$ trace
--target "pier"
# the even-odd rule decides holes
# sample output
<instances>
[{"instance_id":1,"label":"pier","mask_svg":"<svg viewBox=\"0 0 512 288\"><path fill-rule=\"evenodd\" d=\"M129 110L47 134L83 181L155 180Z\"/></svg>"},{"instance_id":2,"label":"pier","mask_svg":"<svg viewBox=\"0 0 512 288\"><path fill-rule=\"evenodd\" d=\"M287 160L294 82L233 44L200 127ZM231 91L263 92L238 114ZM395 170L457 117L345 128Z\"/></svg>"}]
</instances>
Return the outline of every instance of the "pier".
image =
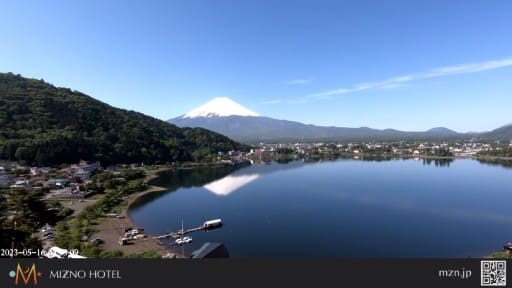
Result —
<instances>
[{"instance_id":1,"label":"pier","mask_svg":"<svg viewBox=\"0 0 512 288\"><path fill-rule=\"evenodd\" d=\"M181 235L185 235L196 231L203 230L208 230L203 227L204 226L200 226L198 227L185 230L182 232L181 230L174 232L169 232L169 233L153 237L153 239L158 239L173 238L175 239L181 237Z\"/></svg>"},{"instance_id":2,"label":"pier","mask_svg":"<svg viewBox=\"0 0 512 288\"><path fill-rule=\"evenodd\" d=\"M214 220L206 221L204 224L198 227L187 229L179 230L175 232L171 232L161 235L153 237L153 239L158 239L156 240L170 238L176 239L184 235L194 232L202 230L206 231L211 230L218 228L222 226L222 222L219 218Z\"/></svg>"}]
</instances>

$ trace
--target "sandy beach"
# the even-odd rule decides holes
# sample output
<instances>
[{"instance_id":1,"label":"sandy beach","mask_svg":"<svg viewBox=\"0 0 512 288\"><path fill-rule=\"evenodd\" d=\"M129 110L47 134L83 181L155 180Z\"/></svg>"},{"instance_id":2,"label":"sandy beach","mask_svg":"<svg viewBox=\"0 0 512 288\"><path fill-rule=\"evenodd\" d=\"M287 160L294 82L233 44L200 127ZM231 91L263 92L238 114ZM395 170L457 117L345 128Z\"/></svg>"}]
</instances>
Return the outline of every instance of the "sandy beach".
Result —
<instances>
[{"instance_id":1,"label":"sandy beach","mask_svg":"<svg viewBox=\"0 0 512 288\"><path fill-rule=\"evenodd\" d=\"M121 236L125 234L125 229L130 228L145 228L143 227L139 227L129 218L128 211L131 205L139 198L150 193L162 191L166 191L166 188L155 186L149 186L146 190L133 194L129 196L126 203L122 206L122 210L120 214L123 218L106 218L97 226L98 232L92 238L100 238L106 242L101 247L106 251L112 251L117 250L121 251L126 255L153 251L163 256L169 253L174 254L179 258L181 254L171 250L167 245L163 245L160 241L152 238L154 235L147 235L148 237L142 239L130 241L130 244L121 246L118 242ZM144 182L148 183L151 179L156 178L158 173L162 171L168 170L168 168L164 168L156 171L145 178Z\"/></svg>"}]
</instances>

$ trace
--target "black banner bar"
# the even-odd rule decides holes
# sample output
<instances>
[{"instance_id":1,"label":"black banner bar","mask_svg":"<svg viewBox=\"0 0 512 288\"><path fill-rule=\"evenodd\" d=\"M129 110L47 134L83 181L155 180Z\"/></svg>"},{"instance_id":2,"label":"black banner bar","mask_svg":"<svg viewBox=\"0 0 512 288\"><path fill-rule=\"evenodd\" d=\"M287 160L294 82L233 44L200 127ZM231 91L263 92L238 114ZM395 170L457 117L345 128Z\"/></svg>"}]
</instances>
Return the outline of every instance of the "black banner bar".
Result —
<instances>
[{"instance_id":1,"label":"black banner bar","mask_svg":"<svg viewBox=\"0 0 512 288\"><path fill-rule=\"evenodd\" d=\"M49 287L56 288L63 287L70 288L87 287L91 288L110 287L152 287L157 284L170 284L167 286L196 287L214 286L231 287L262 286L260 287L341 287L347 285L346 287L482 287L482 280L491 283L511 284L504 273L509 269L506 260L468 259L318 259L279 260L213 259L206 260L154 259L80 259L69 260L31 259L0 259L0 287ZM492 261L484 265L485 279L481 279L482 261Z\"/></svg>"}]
</instances>

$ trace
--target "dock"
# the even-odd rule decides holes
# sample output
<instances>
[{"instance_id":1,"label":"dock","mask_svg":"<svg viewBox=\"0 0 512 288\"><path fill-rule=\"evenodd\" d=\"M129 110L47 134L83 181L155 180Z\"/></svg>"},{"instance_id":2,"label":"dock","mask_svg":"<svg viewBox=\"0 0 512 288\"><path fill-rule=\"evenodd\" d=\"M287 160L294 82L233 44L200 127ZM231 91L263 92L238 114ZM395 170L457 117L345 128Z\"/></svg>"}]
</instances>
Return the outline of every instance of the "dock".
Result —
<instances>
[{"instance_id":1,"label":"dock","mask_svg":"<svg viewBox=\"0 0 512 288\"><path fill-rule=\"evenodd\" d=\"M198 227L185 230L182 232L181 230L174 232L169 232L169 233L153 237L153 239L159 239L172 238L176 239L184 235L201 230L208 230L203 227L204 226L200 226Z\"/></svg>"},{"instance_id":2,"label":"dock","mask_svg":"<svg viewBox=\"0 0 512 288\"><path fill-rule=\"evenodd\" d=\"M153 237L153 239L158 239L156 240L170 238L176 239L179 238L183 235L202 230L205 231L213 230L222 226L222 222L221 219L214 219L216 220L211 220L204 222L201 226L184 230L179 230L174 232L170 232L165 234Z\"/></svg>"}]
</instances>

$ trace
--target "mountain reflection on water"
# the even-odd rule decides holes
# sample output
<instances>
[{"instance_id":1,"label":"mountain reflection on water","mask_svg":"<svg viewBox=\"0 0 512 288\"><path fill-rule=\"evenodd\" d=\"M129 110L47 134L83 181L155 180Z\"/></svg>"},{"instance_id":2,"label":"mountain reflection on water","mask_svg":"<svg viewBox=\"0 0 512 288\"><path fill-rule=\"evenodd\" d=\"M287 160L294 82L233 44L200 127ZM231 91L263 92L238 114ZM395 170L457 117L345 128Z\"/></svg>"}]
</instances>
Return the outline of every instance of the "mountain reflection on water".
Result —
<instances>
[{"instance_id":1,"label":"mountain reflection on water","mask_svg":"<svg viewBox=\"0 0 512 288\"><path fill-rule=\"evenodd\" d=\"M258 164L252 165L247 163L235 165L229 165L218 167L202 167L191 169L178 169L161 172L158 177L149 182L149 185L158 186L168 188L168 190L149 194L139 199L133 204L132 208L137 208L179 188L202 187L217 196L227 196L261 177L262 175L280 171L299 168L311 164L337 161L338 159L302 159L298 160L282 159L275 161L262 162ZM449 168L454 159L433 159L415 158L377 157L367 156L358 159L355 161L374 162L381 162L401 160L406 161L414 160L419 161L426 166L444 167ZM478 163L499 166L506 168L512 168L512 161L506 160L486 160L478 159Z\"/></svg>"},{"instance_id":2,"label":"mountain reflection on water","mask_svg":"<svg viewBox=\"0 0 512 288\"><path fill-rule=\"evenodd\" d=\"M170 171L163 173L150 184L167 187L168 191L148 194L137 206L130 210L130 217L139 225L155 235L177 230L183 218L187 227L194 227L210 219L222 218L223 228L211 232L194 234L194 242L186 247L190 252L200 247L205 242L217 242L226 244L232 257L461 257L471 256L479 257L500 249L503 243L510 240L510 234L503 228L512 223L512 214L508 204L512 199L510 192L510 170L496 163L482 165L480 161L468 159L402 159L378 157L358 159L325 160L313 159L264 163L247 166L232 166ZM311 250L311 244L322 238L322 245Z\"/></svg>"}]
</instances>

